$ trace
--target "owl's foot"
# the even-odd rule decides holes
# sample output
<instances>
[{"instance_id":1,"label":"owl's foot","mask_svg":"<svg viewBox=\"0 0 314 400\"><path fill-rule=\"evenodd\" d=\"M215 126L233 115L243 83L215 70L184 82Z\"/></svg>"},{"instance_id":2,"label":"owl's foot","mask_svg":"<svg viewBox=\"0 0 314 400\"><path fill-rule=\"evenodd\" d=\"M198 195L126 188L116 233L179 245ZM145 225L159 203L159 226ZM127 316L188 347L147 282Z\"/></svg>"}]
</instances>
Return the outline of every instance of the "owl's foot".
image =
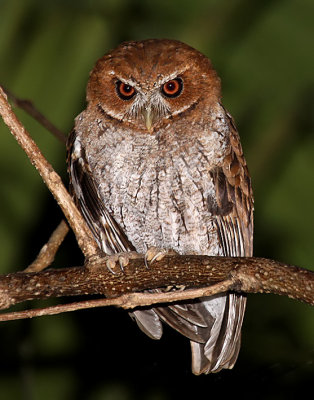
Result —
<instances>
[{"instance_id":1,"label":"owl's foot","mask_svg":"<svg viewBox=\"0 0 314 400\"><path fill-rule=\"evenodd\" d=\"M171 249L165 249L152 246L151 248L150 246L146 252L144 260L145 260L145 265L148 269L149 267L149 265L156 261L160 261L161 260L167 255L174 255L178 253Z\"/></svg>"},{"instance_id":2,"label":"owl's foot","mask_svg":"<svg viewBox=\"0 0 314 400\"><path fill-rule=\"evenodd\" d=\"M113 274L115 275L116 274L115 270L117 269L117 265L118 265L121 271L124 272L124 269L128 264L131 259L143 258L141 257L143 256L134 251L129 251L131 252L123 252L110 255L106 257L106 266L109 271Z\"/></svg>"}]
</instances>

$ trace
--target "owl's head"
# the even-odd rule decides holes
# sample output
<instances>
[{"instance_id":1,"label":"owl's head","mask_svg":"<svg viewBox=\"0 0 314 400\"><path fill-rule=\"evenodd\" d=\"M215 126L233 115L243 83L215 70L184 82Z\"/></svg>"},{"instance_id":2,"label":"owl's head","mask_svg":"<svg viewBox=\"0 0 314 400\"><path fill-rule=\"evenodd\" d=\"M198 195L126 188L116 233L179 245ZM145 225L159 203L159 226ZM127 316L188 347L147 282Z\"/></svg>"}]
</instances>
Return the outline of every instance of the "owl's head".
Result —
<instances>
[{"instance_id":1,"label":"owl's head","mask_svg":"<svg viewBox=\"0 0 314 400\"><path fill-rule=\"evenodd\" d=\"M220 81L208 58L196 50L178 41L153 39L136 42L124 42L114 50L99 59L91 73L87 89L87 98L89 105L98 107L101 112L112 118L134 126L138 129L145 130L151 133L158 128L170 118L188 113L199 106L205 107L220 101Z\"/></svg>"}]
</instances>

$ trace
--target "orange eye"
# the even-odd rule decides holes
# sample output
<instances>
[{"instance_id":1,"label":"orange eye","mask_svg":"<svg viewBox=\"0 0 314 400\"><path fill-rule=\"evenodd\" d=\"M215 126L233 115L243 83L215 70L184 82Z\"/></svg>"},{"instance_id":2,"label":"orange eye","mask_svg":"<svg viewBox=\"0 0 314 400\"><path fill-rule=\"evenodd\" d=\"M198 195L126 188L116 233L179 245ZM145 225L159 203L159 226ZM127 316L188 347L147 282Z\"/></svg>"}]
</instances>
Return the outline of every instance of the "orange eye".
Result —
<instances>
[{"instance_id":1,"label":"orange eye","mask_svg":"<svg viewBox=\"0 0 314 400\"><path fill-rule=\"evenodd\" d=\"M121 99L126 100L130 100L136 93L135 89L131 85L118 81L116 85L117 94L118 94Z\"/></svg>"},{"instance_id":2,"label":"orange eye","mask_svg":"<svg viewBox=\"0 0 314 400\"><path fill-rule=\"evenodd\" d=\"M179 96L181 92L183 87L183 83L181 78L176 78L165 83L162 87L162 93L166 96L172 98Z\"/></svg>"}]
</instances>

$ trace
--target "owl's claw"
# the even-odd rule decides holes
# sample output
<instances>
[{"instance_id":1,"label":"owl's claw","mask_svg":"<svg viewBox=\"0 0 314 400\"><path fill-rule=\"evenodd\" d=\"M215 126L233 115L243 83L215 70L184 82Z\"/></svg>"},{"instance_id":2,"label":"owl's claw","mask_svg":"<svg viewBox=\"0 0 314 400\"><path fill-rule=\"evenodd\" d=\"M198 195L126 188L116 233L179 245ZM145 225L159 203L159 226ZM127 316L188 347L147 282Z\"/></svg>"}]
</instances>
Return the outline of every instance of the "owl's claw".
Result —
<instances>
[{"instance_id":1,"label":"owl's claw","mask_svg":"<svg viewBox=\"0 0 314 400\"><path fill-rule=\"evenodd\" d=\"M106 257L106 266L109 271L114 275L121 271L124 272L124 268L129 264L130 259L142 258L142 255L134 251L128 252L123 252L110 255ZM164 249L152 246L147 251L145 254L144 260L146 268L149 269L149 265L156 261L159 261L163 259L165 255L178 254L174 250ZM119 266L119 270L117 272L117 266Z\"/></svg>"},{"instance_id":2,"label":"owl's claw","mask_svg":"<svg viewBox=\"0 0 314 400\"><path fill-rule=\"evenodd\" d=\"M172 255L177 254L174 250L168 249L159 248L154 246L150 247L149 247L145 254L144 260L146 268L149 268L149 265L156 261L160 261L161 260L167 255Z\"/></svg>"},{"instance_id":3,"label":"owl's claw","mask_svg":"<svg viewBox=\"0 0 314 400\"><path fill-rule=\"evenodd\" d=\"M129 264L130 259L134 259L142 256L134 251L130 251L132 252L124 252L118 253L108 256L107 257L106 262L106 266L109 271L114 275L118 274L115 271L118 263L120 270L120 271L124 272L124 268Z\"/></svg>"}]
</instances>

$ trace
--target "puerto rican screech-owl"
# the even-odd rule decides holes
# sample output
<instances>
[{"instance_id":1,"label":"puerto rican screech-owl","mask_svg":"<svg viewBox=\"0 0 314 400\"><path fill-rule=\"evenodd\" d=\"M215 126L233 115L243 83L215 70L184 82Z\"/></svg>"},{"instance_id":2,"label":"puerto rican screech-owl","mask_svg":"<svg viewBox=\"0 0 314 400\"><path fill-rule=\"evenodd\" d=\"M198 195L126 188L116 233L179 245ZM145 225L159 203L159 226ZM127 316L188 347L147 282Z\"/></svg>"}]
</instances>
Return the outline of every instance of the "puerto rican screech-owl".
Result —
<instances>
[{"instance_id":1,"label":"puerto rican screech-owl","mask_svg":"<svg viewBox=\"0 0 314 400\"><path fill-rule=\"evenodd\" d=\"M69 139L69 171L73 195L99 246L107 255L131 251L145 253L151 247L173 250L180 254L190 254L232 256L252 256L253 222L253 198L250 178L235 125L231 117L221 104L221 88L220 81L209 59L196 50L180 42L171 40L146 40L124 43L98 60L90 75L87 90L87 108L76 118L74 129ZM190 340L192 352L192 371L196 374L216 372L224 368L232 368L238 356L241 338L241 329L246 301L245 296L234 293L224 294L169 306L138 310L132 314L141 330L155 340L162 336L162 321L168 324Z\"/></svg>"}]
</instances>

